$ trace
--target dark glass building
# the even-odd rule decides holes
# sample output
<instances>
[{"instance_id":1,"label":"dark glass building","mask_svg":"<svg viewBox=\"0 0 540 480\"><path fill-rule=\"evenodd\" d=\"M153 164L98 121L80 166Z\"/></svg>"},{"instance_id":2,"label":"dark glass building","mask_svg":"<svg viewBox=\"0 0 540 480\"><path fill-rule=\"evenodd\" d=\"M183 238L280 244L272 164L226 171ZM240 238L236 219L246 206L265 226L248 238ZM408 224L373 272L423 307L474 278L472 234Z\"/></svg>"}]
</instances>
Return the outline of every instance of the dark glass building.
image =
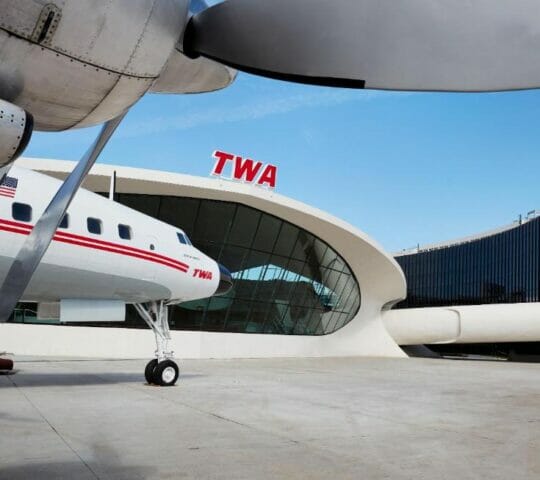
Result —
<instances>
[{"instance_id":1,"label":"dark glass building","mask_svg":"<svg viewBox=\"0 0 540 480\"><path fill-rule=\"evenodd\" d=\"M452 244L421 250L416 253L399 255L395 258L404 271L407 281L407 299L398 304L396 308L410 308L501 303L540 302L539 282L540 272L540 218L533 218L498 232Z\"/></svg>"},{"instance_id":2,"label":"dark glass building","mask_svg":"<svg viewBox=\"0 0 540 480\"><path fill-rule=\"evenodd\" d=\"M416 253L399 254L395 257L405 273L407 284L407 298L394 308L408 308L534 302L540 302L540 217L533 217L493 233L442 246L420 250ZM467 344L433 345L429 348L444 354L458 354L471 353L520 358L524 356L540 354L540 343L517 343L515 344Z\"/></svg>"},{"instance_id":3,"label":"dark glass building","mask_svg":"<svg viewBox=\"0 0 540 480\"><path fill-rule=\"evenodd\" d=\"M170 327L174 330L285 334L290 335L324 335L336 331L353 319L359 309L361 300L359 285L347 264L329 245L299 227L251 207L231 202L169 196L130 194L117 194L116 200L120 203L182 229L187 233L195 247L227 267L233 273L234 289L226 296L181 304L170 309ZM116 327L147 328L134 309L128 308L128 317L126 323L106 325Z\"/></svg>"}]
</instances>

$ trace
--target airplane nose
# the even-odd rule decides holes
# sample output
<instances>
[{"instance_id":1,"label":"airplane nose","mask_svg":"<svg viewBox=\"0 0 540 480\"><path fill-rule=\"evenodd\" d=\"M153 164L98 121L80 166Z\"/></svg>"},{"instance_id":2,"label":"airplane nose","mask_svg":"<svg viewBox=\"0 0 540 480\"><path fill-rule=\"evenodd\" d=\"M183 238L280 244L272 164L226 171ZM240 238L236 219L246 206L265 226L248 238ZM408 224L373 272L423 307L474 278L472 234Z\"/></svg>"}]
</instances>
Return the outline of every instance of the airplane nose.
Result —
<instances>
[{"instance_id":1,"label":"airplane nose","mask_svg":"<svg viewBox=\"0 0 540 480\"><path fill-rule=\"evenodd\" d=\"M220 272L220 281L217 289L214 295L217 296L224 295L228 293L232 290L233 285L232 274L227 268L220 264L218 264Z\"/></svg>"}]
</instances>

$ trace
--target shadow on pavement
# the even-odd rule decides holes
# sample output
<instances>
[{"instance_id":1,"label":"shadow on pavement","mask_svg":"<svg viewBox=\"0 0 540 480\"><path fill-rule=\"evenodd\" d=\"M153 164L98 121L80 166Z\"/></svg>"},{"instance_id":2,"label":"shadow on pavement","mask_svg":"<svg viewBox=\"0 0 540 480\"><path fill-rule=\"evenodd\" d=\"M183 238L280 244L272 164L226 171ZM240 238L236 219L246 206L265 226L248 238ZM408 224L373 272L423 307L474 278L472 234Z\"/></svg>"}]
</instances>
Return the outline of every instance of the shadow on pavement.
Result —
<instances>
[{"instance_id":1,"label":"shadow on pavement","mask_svg":"<svg viewBox=\"0 0 540 480\"><path fill-rule=\"evenodd\" d=\"M60 372L50 373L27 373L20 370L16 372L6 375L7 381L0 382L0 389L5 388L13 388L14 385L19 387L74 386L86 386L124 384L128 383L142 385L146 385L143 373L124 373L120 372L110 373L91 374L87 373L64 373ZM181 374L178 383L179 386L183 381L194 378L207 376L200 374Z\"/></svg>"},{"instance_id":2,"label":"shadow on pavement","mask_svg":"<svg viewBox=\"0 0 540 480\"><path fill-rule=\"evenodd\" d=\"M103 465L95 468L92 464L91 470L81 462L65 462L35 463L31 462L20 465L6 466L0 466L0 480L28 480L32 479L47 480L72 480L74 479L81 480L101 478L124 480L133 480L146 479L152 477L157 473L155 468L143 466Z\"/></svg>"},{"instance_id":3,"label":"shadow on pavement","mask_svg":"<svg viewBox=\"0 0 540 480\"><path fill-rule=\"evenodd\" d=\"M26 460L23 464L0 465L0 480L84 480L89 479L94 480L98 479L119 480L143 480L151 478L160 478L158 470L152 463L145 465L127 465L115 447L105 441L101 440L93 443L80 460L70 461L60 461ZM80 453L75 453L78 457Z\"/></svg>"}]
</instances>

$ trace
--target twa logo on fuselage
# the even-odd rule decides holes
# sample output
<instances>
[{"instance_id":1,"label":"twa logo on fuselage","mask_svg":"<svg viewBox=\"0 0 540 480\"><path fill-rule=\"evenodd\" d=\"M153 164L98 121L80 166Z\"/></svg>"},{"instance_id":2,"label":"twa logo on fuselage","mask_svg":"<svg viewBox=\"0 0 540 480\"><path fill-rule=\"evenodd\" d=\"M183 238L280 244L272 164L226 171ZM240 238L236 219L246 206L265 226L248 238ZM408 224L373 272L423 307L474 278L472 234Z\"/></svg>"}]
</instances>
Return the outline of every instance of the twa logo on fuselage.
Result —
<instances>
[{"instance_id":1,"label":"twa logo on fuselage","mask_svg":"<svg viewBox=\"0 0 540 480\"><path fill-rule=\"evenodd\" d=\"M216 158L216 162L212 171L212 175L233 180L254 184L258 186L267 187L271 189L275 189L277 178L277 168L275 165L267 164L247 158L221 151L215 151L212 157ZM231 174L228 178L224 174L225 167L231 163Z\"/></svg>"},{"instance_id":2,"label":"twa logo on fuselage","mask_svg":"<svg viewBox=\"0 0 540 480\"><path fill-rule=\"evenodd\" d=\"M207 271L199 269L195 269L193 273L193 277L194 277L205 280L212 280L213 276L211 271Z\"/></svg>"}]
</instances>

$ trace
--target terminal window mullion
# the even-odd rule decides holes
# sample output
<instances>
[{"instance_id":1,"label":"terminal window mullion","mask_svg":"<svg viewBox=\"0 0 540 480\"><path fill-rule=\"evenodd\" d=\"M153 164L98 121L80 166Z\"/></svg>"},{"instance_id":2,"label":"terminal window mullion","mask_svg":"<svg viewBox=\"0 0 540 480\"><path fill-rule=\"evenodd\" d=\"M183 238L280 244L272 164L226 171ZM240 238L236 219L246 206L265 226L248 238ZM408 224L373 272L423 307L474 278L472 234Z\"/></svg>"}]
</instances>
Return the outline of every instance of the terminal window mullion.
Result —
<instances>
[{"instance_id":1,"label":"terminal window mullion","mask_svg":"<svg viewBox=\"0 0 540 480\"><path fill-rule=\"evenodd\" d=\"M223 331L227 331L227 326L230 320L231 315L233 315L233 310L236 306L238 301L240 301L237 296L234 289L229 293L234 296L225 313L223 321ZM229 247L232 248L237 248L243 251L242 259L240 263L240 271L244 270L246 259L249 253L248 249L240 247Z\"/></svg>"},{"instance_id":2,"label":"terminal window mullion","mask_svg":"<svg viewBox=\"0 0 540 480\"><path fill-rule=\"evenodd\" d=\"M248 322L251 320L252 312L253 302L256 297L257 292L257 288L259 284L261 276L259 278L255 284L252 292L250 297L251 305L249 309L246 322ZM258 220L255 230L251 238L250 247L249 245L250 252L252 256L254 243L260 228L261 223L264 216L265 215L261 213ZM263 274L262 268L261 270L261 274ZM269 253L267 257L270 257Z\"/></svg>"},{"instance_id":3,"label":"terminal window mullion","mask_svg":"<svg viewBox=\"0 0 540 480\"><path fill-rule=\"evenodd\" d=\"M284 223L285 222L281 221L275 240L270 253L271 253L270 258L270 262L275 254L277 243L281 235L283 228ZM262 323L263 332L266 329L266 325L268 321L268 318L271 314L272 309L272 305L270 305L268 309L265 317ZM274 287L272 291L272 293L269 298L271 304L273 301L275 289L275 284Z\"/></svg>"},{"instance_id":4,"label":"terminal window mullion","mask_svg":"<svg viewBox=\"0 0 540 480\"><path fill-rule=\"evenodd\" d=\"M236 218L238 210L238 205L236 205L234 209L234 211L231 217L230 218L226 233L222 243L221 246L218 258L218 262L221 262L222 257L224 249L228 246L229 242L229 239L232 227Z\"/></svg>"}]
</instances>

